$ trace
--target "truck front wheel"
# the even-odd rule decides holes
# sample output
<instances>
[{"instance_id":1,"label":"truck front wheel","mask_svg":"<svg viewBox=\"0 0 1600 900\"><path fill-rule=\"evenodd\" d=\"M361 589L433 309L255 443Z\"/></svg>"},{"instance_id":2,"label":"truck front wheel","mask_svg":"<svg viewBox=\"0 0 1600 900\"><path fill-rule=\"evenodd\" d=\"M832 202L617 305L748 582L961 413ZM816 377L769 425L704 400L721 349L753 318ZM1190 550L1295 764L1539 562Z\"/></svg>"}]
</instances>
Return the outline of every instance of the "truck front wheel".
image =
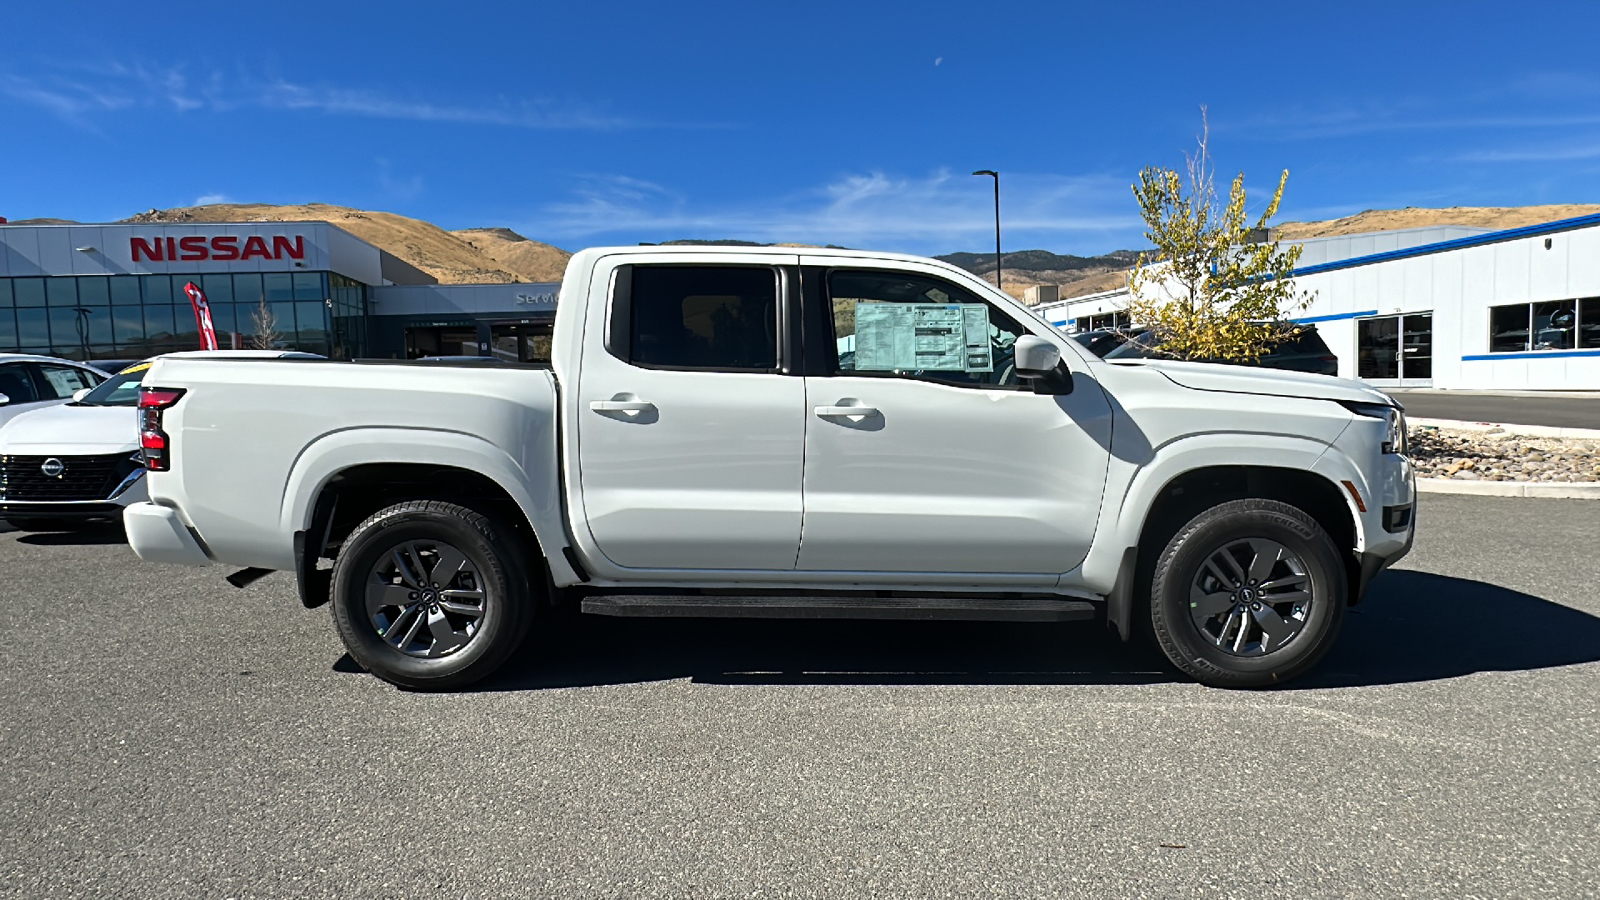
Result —
<instances>
[{"instance_id":1,"label":"truck front wheel","mask_svg":"<svg viewBox=\"0 0 1600 900\"><path fill-rule=\"evenodd\" d=\"M1345 572L1336 544L1316 521L1297 507L1276 501L1249 499L1223 503L1197 515L1179 530L1158 558L1152 579L1151 620L1157 641L1172 664L1200 682L1216 687L1255 688L1279 684L1313 667L1331 646L1343 621L1347 597Z\"/></svg>"},{"instance_id":2,"label":"truck front wheel","mask_svg":"<svg viewBox=\"0 0 1600 900\"><path fill-rule=\"evenodd\" d=\"M527 631L531 609L526 573L513 537L486 515L450 502L419 499L385 508L362 522L347 539L334 565L332 610L339 633L352 659L381 679L408 689L435 690L458 688L477 681L498 668L521 643Z\"/></svg>"}]
</instances>

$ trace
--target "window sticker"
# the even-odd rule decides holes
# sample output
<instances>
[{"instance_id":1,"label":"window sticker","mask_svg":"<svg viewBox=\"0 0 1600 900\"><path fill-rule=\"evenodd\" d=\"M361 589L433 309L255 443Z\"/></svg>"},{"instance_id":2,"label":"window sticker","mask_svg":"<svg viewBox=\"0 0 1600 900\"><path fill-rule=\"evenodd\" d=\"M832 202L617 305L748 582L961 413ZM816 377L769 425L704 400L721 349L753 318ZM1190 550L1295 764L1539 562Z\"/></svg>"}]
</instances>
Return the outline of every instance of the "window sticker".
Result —
<instances>
[{"instance_id":1,"label":"window sticker","mask_svg":"<svg viewBox=\"0 0 1600 900\"><path fill-rule=\"evenodd\" d=\"M988 309L985 304L939 304L857 303L855 310L855 369L861 371L946 371L989 372L993 370Z\"/></svg>"},{"instance_id":2,"label":"window sticker","mask_svg":"<svg viewBox=\"0 0 1600 900\"><path fill-rule=\"evenodd\" d=\"M78 370L46 366L41 368L44 375L55 391L57 397L69 397L78 390L90 386L83 377Z\"/></svg>"}]
</instances>

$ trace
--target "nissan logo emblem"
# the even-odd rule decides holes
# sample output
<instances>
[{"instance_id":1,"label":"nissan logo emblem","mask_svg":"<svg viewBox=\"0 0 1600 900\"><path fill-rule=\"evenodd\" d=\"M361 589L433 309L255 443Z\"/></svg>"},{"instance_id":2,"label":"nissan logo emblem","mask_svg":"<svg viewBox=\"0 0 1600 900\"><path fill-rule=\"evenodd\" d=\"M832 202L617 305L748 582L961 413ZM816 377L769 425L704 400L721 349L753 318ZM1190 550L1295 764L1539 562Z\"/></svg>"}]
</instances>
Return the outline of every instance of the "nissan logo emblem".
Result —
<instances>
[{"instance_id":1,"label":"nissan logo emblem","mask_svg":"<svg viewBox=\"0 0 1600 900\"><path fill-rule=\"evenodd\" d=\"M45 460L41 467L41 471L45 476L53 478L58 477L65 471L65 466L63 462L56 458L50 458Z\"/></svg>"}]
</instances>

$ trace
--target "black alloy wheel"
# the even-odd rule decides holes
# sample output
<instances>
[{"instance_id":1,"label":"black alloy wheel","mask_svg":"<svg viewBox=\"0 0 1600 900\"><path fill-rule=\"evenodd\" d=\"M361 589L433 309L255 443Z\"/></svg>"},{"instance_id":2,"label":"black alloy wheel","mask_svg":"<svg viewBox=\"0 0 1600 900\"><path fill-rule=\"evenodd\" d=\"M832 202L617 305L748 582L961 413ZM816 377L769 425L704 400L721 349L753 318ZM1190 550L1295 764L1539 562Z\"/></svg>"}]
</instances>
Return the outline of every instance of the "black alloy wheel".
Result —
<instances>
[{"instance_id":1,"label":"black alloy wheel","mask_svg":"<svg viewBox=\"0 0 1600 900\"><path fill-rule=\"evenodd\" d=\"M1151 584L1150 617L1156 640L1171 663L1205 685L1253 689L1282 683L1313 667L1332 645L1342 623L1348 601L1347 578L1339 549L1322 526L1300 509L1279 501L1248 499L1223 503L1194 516L1169 542L1156 562Z\"/></svg>"}]
</instances>

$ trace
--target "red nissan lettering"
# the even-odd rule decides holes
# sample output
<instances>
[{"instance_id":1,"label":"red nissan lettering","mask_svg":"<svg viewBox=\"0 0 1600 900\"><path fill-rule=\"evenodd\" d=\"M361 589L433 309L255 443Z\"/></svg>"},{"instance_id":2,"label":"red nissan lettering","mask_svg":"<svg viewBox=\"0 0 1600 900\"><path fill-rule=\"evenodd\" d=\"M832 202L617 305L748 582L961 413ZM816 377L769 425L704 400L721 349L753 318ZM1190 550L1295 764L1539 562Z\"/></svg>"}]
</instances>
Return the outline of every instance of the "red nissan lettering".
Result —
<instances>
[{"instance_id":1,"label":"red nissan lettering","mask_svg":"<svg viewBox=\"0 0 1600 900\"><path fill-rule=\"evenodd\" d=\"M153 242L140 238L130 238L130 245L132 258L135 263L140 262L141 256L153 261L165 261L161 239L156 237Z\"/></svg>"},{"instance_id":2,"label":"red nissan lettering","mask_svg":"<svg viewBox=\"0 0 1600 900\"><path fill-rule=\"evenodd\" d=\"M240 258L245 261L254 258L273 258L262 236L252 236L247 239Z\"/></svg>"},{"instance_id":3,"label":"red nissan lettering","mask_svg":"<svg viewBox=\"0 0 1600 900\"><path fill-rule=\"evenodd\" d=\"M305 255L303 237L298 235L294 236L292 244L289 237L281 236L274 236L272 242L274 259L282 259L285 254L291 258L298 260L303 259Z\"/></svg>"},{"instance_id":4,"label":"red nissan lettering","mask_svg":"<svg viewBox=\"0 0 1600 900\"><path fill-rule=\"evenodd\" d=\"M179 259L186 261L203 260L209 256L205 238L200 236L185 236L178 243L183 252Z\"/></svg>"},{"instance_id":5,"label":"red nissan lettering","mask_svg":"<svg viewBox=\"0 0 1600 900\"><path fill-rule=\"evenodd\" d=\"M233 236L217 236L210 239L211 259L222 261L236 260L240 258L240 250L238 244L238 238Z\"/></svg>"}]
</instances>

